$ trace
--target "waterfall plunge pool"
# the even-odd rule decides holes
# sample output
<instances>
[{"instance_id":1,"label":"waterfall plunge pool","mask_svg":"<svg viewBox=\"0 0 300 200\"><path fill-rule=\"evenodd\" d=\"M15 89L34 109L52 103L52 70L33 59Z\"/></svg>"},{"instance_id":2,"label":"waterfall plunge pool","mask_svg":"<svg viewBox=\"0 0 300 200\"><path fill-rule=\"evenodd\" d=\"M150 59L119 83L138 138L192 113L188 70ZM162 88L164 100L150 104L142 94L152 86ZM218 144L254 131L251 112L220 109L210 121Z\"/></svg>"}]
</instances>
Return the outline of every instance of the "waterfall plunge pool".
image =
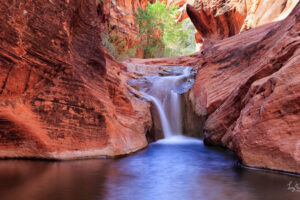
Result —
<instances>
[{"instance_id":1,"label":"waterfall plunge pool","mask_svg":"<svg viewBox=\"0 0 300 200\"><path fill-rule=\"evenodd\" d=\"M130 156L116 159L101 159L57 162L21 160L0 160L0 200L7 200L100 200L298 200L300 196L300 190L296 190L300 185L300 178L283 174L246 169L239 166L233 153L223 149L204 146L202 140L181 136L182 131L180 103L179 95L188 90L193 85L193 79L189 78L193 68L178 67L170 69L173 73L163 68L165 74L159 76L155 73L148 77L136 80L140 91L146 98L154 103L157 107L164 134L166 138L150 144L148 148ZM151 74L147 66L143 71Z\"/></svg>"},{"instance_id":2,"label":"waterfall plunge pool","mask_svg":"<svg viewBox=\"0 0 300 200\"><path fill-rule=\"evenodd\" d=\"M155 130L155 135L162 135L166 138L171 136L183 134L183 108L183 104L181 95L187 92L191 88L194 83L195 71L193 67L177 66L160 66L138 65L140 66L133 65L134 67L127 65L129 71L137 74L139 78L129 80L129 85L138 90L142 97L148 101L152 102L158 114L157 116L152 116L154 127L157 126L161 127L162 130ZM159 118L158 122L155 118ZM162 132L162 134L156 132ZM153 114L153 109L151 113Z\"/></svg>"},{"instance_id":3,"label":"waterfall plunge pool","mask_svg":"<svg viewBox=\"0 0 300 200\"><path fill-rule=\"evenodd\" d=\"M239 167L233 153L222 149L205 146L201 140L180 136L175 136L152 143L146 149L127 157L115 159L102 159L56 162L20 160L0 160L0 200L39 200L134 200L251 200L298 200L300 193L296 191L292 192L291 187L300 182L300 178L283 174L252 170Z\"/></svg>"}]
</instances>

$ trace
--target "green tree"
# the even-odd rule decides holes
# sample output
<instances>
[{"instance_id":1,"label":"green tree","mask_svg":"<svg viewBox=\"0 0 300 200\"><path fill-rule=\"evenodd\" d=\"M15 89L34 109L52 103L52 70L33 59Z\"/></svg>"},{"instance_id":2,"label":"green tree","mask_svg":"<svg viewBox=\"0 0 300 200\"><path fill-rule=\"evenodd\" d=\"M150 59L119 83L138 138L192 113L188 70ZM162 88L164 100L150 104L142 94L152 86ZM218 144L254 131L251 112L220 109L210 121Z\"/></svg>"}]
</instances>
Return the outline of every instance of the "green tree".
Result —
<instances>
[{"instance_id":1,"label":"green tree","mask_svg":"<svg viewBox=\"0 0 300 200\"><path fill-rule=\"evenodd\" d=\"M191 29L186 29L184 30L182 22L176 23L176 18L178 15L178 6L171 6L167 9L164 2L157 1L152 4L148 2L147 8L143 10L140 7L135 15L135 20L139 27L139 33L143 41L140 45L144 51L144 57L147 58L182 55L184 53L184 49L192 43L187 41L191 39L190 35L192 34Z\"/></svg>"}]
</instances>

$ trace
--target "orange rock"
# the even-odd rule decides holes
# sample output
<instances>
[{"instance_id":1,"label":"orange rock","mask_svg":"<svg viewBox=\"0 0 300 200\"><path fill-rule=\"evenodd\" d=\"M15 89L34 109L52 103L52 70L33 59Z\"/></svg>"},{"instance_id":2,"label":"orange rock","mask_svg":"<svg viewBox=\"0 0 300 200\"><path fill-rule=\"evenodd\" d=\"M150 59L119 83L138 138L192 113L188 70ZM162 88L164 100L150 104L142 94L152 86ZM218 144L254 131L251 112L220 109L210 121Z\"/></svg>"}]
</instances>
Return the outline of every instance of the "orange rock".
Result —
<instances>
[{"instance_id":1,"label":"orange rock","mask_svg":"<svg viewBox=\"0 0 300 200\"><path fill-rule=\"evenodd\" d=\"M261 26L221 41L203 51L203 56L199 60L199 70L193 89L190 95L196 112L207 117L204 129L205 143L223 146L235 151L243 164L250 166L300 173L300 101L299 97L300 91L300 41L298 36L300 28L299 18L300 14L300 3L291 15L284 21Z\"/></svg>"},{"instance_id":2,"label":"orange rock","mask_svg":"<svg viewBox=\"0 0 300 200\"><path fill-rule=\"evenodd\" d=\"M100 22L95 1L91 0L57 1L34 1L30 0L22 3L13 1L1 2L0 7L1 14L0 19L0 135L0 157L13 158L21 157L55 159L69 159L102 156L114 156L129 153L144 148L147 144L145 135L151 126L151 118L149 110L149 105L138 100L130 94L130 88L127 84L127 78L122 72L127 68L114 60L102 50L100 32Z\"/></svg>"},{"instance_id":3,"label":"orange rock","mask_svg":"<svg viewBox=\"0 0 300 200\"><path fill-rule=\"evenodd\" d=\"M242 30L244 30L255 27L275 21L283 20L284 19L288 16L299 1L297 0L258 0L254 1L252 0L248 0L247 3L247 17L243 25Z\"/></svg>"},{"instance_id":4,"label":"orange rock","mask_svg":"<svg viewBox=\"0 0 300 200\"><path fill-rule=\"evenodd\" d=\"M134 48L141 42L141 38L139 36L138 32L138 28L135 21L134 13L140 8L145 9L149 0L137 1L139 0L125 0L115 1L107 0L101 1L99 0L99 6L100 4L99 10L101 10L100 14L100 18L104 26L103 29L108 29L108 34L114 34L117 39L117 45L116 46L119 53L120 54L124 53L128 53L128 50ZM139 50L136 55L138 57L142 57Z\"/></svg>"},{"instance_id":5,"label":"orange rock","mask_svg":"<svg viewBox=\"0 0 300 200\"><path fill-rule=\"evenodd\" d=\"M131 49L136 48L137 45L141 43L142 38L139 37L137 23L136 25L134 14L137 12L138 8L146 9L148 2L153 3L156 1L154 0L144 0L140 1L136 0L124 0L116 1L106 0L102 1L98 0L99 2L98 12L102 21L104 26L103 29L108 29L109 34L114 34L117 38L117 44L121 44L116 46L119 54L125 54ZM184 5L186 1L184 0L160 0L166 3L167 7L171 5L176 5L180 7ZM136 49L136 54L134 55L138 58L142 58L143 54L142 49ZM156 32L158 38L161 34L161 33ZM184 12L185 16L180 16L187 18L186 12Z\"/></svg>"},{"instance_id":6,"label":"orange rock","mask_svg":"<svg viewBox=\"0 0 300 200\"><path fill-rule=\"evenodd\" d=\"M195 113L206 120L204 124L204 139L206 144L217 145L228 148L236 152L241 162L248 166L291 172L300 173L300 47L299 33L300 29L300 4L299 2L292 14L283 21L275 22L248 30L232 37L219 41L200 52L192 55L170 58L148 59L131 59L130 62L141 64L172 65L198 66L198 73L193 88L188 94L191 105Z\"/></svg>"},{"instance_id":7,"label":"orange rock","mask_svg":"<svg viewBox=\"0 0 300 200\"><path fill-rule=\"evenodd\" d=\"M191 19L204 41L209 43L229 37L238 34L242 31L272 22L284 19L288 15L298 2L298 0L249 0L238 1L232 0L225 1L221 0L214 1L204 0L195 0L189 1L187 0L186 12ZM184 19L183 16L180 20ZM184 14L180 15L184 16Z\"/></svg>"},{"instance_id":8,"label":"orange rock","mask_svg":"<svg viewBox=\"0 0 300 200\"><path fill-rule=\"evenodd\" d=\"M198 43L202 43L203 41L200 33L198 32L196 32L195 37L195 41Z\"/></svg>"}]
</instances>

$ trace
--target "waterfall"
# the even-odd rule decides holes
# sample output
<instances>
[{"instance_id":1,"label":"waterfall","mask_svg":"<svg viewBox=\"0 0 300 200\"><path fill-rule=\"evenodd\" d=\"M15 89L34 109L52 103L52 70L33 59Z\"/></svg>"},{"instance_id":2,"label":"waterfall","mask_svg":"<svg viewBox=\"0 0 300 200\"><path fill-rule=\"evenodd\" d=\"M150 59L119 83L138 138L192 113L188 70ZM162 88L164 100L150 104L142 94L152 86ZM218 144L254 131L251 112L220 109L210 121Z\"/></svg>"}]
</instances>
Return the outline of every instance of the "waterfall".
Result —
<instances>
[{"instance_id":1,"label":"waterfall","mask_svg":"<svg viewBox=\"0 0 300 200\"><path fill-rule=\"evenodd\" d=\"M163 131L165 137L169 137L173 135L170 122L169 121L167 117L166 113L162 104L159 100L154 97L150 95L148 95L148 98L153 102L157 109L159 114L162 127Z\"/></svg>"},{"instance_id":2,"label":"waterfall","mask_svg":"<svg viewBox=\"0 0 300 200\"><path fill-rule=\"evenodd\" d=\"M157 75L145 77L138 85L140 91L144 96L146 98L154 104L159 114L161 124L163 131L164 137L168 137L182 134L183 130L182 121L181 94L185 92L190 88L193 83L190 78L192 67L184 67L172 67L172 74Z\"/></svg>"}]
</instances>

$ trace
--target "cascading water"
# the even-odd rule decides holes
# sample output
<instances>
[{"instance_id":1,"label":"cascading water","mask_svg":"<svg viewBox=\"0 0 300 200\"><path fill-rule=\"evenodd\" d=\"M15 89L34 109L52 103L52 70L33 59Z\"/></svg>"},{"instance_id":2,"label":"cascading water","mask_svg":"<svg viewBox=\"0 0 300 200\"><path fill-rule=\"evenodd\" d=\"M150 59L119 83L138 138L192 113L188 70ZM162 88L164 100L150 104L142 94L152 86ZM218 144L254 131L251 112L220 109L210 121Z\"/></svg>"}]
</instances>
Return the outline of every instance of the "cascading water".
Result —
<instances>
[{"instance_id":1,"label":"cascading water","mask_svg":"<svg viewBox=\"0 0 300 200\"><path fill-rule=\"evenodd\" d=\"M188 89L192 86L193 82L193 78L191 78L192 67L185 67L179 66L177 67L160 67L164 69L164 71L159 73L163 75L146 76L138 80L135 84L137 84L140 92L144 95L144 97L153 103L157 109L160 119L161 124L163 131L164 137L168 137L182 134L183 129L182 125L181 94L188 91ZM164 73L169 70L173 73Z\"/></svg>"}]
</instances>

